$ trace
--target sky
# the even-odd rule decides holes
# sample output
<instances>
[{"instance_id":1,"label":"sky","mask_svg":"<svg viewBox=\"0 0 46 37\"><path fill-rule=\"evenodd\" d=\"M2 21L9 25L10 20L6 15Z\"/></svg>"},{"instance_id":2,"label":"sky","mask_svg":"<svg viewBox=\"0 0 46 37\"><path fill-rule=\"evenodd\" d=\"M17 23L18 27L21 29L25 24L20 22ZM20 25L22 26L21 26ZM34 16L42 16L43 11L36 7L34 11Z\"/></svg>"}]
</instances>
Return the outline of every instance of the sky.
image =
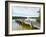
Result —
<instances>
[{"instance_id":1,"label":"sky","mask_svg":"<svg viewBox=\"0 0 46 37\"><path fill-rule=\"evenodd\" d=\"M39 16L39 12L38 12L40 8L36 7L27 7L17 6L13 6L12 16L20 16L24 17L27 16L34 17L38 17Z\"/></svg>"}]
</instances>

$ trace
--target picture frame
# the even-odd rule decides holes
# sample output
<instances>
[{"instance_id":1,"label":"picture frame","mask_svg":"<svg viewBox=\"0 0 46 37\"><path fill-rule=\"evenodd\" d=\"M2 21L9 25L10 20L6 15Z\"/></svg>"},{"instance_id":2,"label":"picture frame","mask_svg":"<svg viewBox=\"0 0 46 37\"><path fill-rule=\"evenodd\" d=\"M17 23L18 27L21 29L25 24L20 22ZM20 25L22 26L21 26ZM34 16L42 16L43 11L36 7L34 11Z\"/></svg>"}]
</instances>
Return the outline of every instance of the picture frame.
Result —
<instances>
[{"instance_id":1,"label":"picture frame","mask_svg":"<svg viewBox=\"0 0 46 37\"><path fill-rule=\"evenodd\" d=\"M5 1L5 36L18 36L18 35L35 35L35 34L45 34L45 3L41 3L41 2L24 2L24 1ZM17 20L17 23L19 23L19 27L16 28L16 23L13 22L15 18L15 22ZM24 20L24 22L22 20ZM18 19L19 19L19 22ZM34 13L34 12L36 12ZM39 16L39 15L41 15ZM29 20L29 19L31 19ZM38 12L37 12L38 11ZM21 21L20 21L21 20ZM29 21L29 22L28 21ZM30 22L30 23L29 23ZM13 23L14 23L14 24ZM22 23L22 24L21 23ZM15 24L15 25L14 25ZM21 24L21 25L20 25ZM18 26L18 25L17 25ZM31 26L30 26L31 25ZM23 28L22 28L23 27Z\"/></svg>"}]
</instances>

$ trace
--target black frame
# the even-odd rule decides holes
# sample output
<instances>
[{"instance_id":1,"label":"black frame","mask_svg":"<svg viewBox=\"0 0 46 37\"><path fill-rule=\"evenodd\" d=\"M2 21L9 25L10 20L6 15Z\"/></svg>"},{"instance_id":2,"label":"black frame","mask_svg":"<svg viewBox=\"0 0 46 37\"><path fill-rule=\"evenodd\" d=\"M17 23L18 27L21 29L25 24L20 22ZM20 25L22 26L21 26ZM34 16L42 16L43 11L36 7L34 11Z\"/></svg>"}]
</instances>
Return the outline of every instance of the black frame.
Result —
<instances>
[{"instance_id":1,"label":"black frame","mask_svg":"<svg viewBox=\"0 0 46 37\"><path fill-rule=\"evenodd\" d=\"M24 35L29 35L40 34L45 34L45 3L35 2L30 2L18 1L5 1L5 36L13 36ZM21 34L15 34L9 35L8 32L8 2L12 2L16 3L14 2L19 3L26 3L31 4L29 3L34 4L42 4L43 6L43 17L44 15L43 20L44 20L43 24L44 24L43 28L43 32L41 33L33 33Z\"/></svg>"}]
</instances>

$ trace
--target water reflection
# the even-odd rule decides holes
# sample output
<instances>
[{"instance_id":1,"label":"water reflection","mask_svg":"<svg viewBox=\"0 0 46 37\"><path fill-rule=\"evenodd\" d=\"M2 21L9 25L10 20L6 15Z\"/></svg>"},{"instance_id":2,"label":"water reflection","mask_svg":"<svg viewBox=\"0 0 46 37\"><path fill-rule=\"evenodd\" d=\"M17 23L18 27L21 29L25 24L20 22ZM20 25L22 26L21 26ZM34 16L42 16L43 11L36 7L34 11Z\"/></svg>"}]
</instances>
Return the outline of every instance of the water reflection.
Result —
<instances>
[{"instance_id":1,"label":"water reflection","mask_svg":"<svg viewBox=\"0 0 46 37\"><path fill-rule=\"evenodd\" d=\"M13 30L17 30L17 28L19 25L15 20L14 18L12 21L12 24Z\"/></svg>"},{"instance_id":2,"label":"water reflection","mask_svg":"<svg viewBox=\"0 0 46 37\"><path fill-rule=\"evenodd\" d=\"M29 19L31 20L27 19L13 19L12 22L12 29L15 30L29 30L36 29L40 29L40 24L35 20L37 19Z\"/></svg>"}]
</instances>

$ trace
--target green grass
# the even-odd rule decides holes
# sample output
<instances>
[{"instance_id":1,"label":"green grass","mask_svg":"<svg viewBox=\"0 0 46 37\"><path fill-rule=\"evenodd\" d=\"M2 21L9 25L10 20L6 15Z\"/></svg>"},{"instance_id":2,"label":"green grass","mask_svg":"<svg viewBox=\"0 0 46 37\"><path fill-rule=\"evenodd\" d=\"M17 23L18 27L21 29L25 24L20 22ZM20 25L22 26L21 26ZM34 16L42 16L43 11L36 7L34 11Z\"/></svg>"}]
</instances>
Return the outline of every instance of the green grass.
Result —
<instances>
[{"instance_id":1,"label":"green grass","mask_svg":"<svg viewBox=\"0 0 46 37\"><path fill-rule=\"evenodd\" d=\"M32 26L29 27L20 25L21 26L17 27L17 30L31 30L32 28Z\"/></svg>"}]
</instances>

